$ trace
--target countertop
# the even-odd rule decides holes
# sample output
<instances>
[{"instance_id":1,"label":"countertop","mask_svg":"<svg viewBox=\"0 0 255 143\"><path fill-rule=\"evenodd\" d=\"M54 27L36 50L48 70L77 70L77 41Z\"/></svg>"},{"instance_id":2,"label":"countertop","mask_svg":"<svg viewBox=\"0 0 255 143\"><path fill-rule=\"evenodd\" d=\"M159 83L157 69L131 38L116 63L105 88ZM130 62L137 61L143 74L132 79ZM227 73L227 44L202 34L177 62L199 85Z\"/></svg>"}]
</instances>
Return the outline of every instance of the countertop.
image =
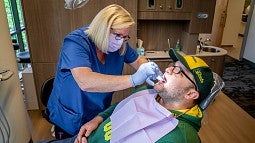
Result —
<instances>
[{"instance_id":1,"label":"countertop","mask_svg":"<svg viewBox=\"0 0 255 143\"><path fill-rule=\"evenodd\" d=\"M209 52L203 51L203 50L199 52L199 45L197 48L197 54L193 55L196 56L223 56L227 54L227 51L225 49L213 46L206 46L203 48L212 48L217 50L219 52Z\"/></svg>"},{"instance_id":2,"label":"countertop","mask_svg":"<svg viewBox=\"0 0 255 143\"><path fill-rule=\"evenodd\" d=\"M144 57L148 59L169 59L170 57L168 53L168 51L145 51L145 53Z\"/></svg>"},{"instance_id":3,"label":"countertop","mask_svg":"<svg viewBox=\"0 0 255 143\"><path fill-rule=\"evenodd\" d=\"M145 51L145 53L144 57L148 59L168 59L170 58L168 52L169 51L164 50L166 51ZM198 52L200 50L197 50L197 54L191 56L196 56L200 57L205 56L223 56L227 54L227 51L224 49L218 47L210 46L205 46L207 47L216 49L219 52L208 52L204 51ZM187 55L181 51L178 52L178 53L184 56L185 55Z\"/></svg>"}]
</instances>

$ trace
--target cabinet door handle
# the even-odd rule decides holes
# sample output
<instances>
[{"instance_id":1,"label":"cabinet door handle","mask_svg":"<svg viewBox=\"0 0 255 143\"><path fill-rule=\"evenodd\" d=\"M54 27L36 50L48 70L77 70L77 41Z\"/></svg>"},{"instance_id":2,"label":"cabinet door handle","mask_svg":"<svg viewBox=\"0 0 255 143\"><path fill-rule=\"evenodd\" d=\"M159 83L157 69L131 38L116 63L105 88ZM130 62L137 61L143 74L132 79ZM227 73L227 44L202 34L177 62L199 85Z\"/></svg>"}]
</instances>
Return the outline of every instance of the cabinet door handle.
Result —
<instances>
[{"instance_id":1,"label":"cabinet door handle","mask_svg":"<svg viewBox=\"0 0 255 143\"><path fill-rule=\"evenodd\" d=\"M163 9L163 6L161 5L158 7L161 9Z\"/></svg>"},{"instance_id":2,"label":"cabinet door handle","mask_svg":"<svg viewBox=\"0 0 255 143\"><path fill-rule=\"evenodd\" d=\"M215 62L215 59L211 59L211 62Z\"/></svg>"}]
</instances>

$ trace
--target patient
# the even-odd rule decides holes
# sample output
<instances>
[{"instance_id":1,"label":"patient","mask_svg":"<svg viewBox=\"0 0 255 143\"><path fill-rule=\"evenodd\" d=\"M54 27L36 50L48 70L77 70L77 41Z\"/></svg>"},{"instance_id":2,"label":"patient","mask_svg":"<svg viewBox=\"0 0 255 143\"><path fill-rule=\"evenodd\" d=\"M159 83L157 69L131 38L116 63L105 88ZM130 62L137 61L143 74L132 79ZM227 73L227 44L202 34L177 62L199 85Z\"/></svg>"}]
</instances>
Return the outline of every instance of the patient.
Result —
<instances>
[{"instance_id":1,"label":"patient","mask_svg":"<svg viewBox=\"0 0 255 143\"><path fill-rule=\"evenodd\" d=\"M111 106L105 111L101 113L93 119L82 126L77 136L68 139L56 141L55 143L69 142L82 143L105 143L109 142L120 143L147 142L154 142L161 143L165 142L170 143L197 143L201 141L197 133L201 126L201 121L203 117L203 113L198 104L208 96L214 83L212 71L203 60L197 57L189 56L185 56L183 57L177 53L172 49L170 49L169 54L175 63L166 69L164 75L164 81L158 83L151 89L141 90L134 93L126 99L119 103Z\"/></svg>"}]
</instances>

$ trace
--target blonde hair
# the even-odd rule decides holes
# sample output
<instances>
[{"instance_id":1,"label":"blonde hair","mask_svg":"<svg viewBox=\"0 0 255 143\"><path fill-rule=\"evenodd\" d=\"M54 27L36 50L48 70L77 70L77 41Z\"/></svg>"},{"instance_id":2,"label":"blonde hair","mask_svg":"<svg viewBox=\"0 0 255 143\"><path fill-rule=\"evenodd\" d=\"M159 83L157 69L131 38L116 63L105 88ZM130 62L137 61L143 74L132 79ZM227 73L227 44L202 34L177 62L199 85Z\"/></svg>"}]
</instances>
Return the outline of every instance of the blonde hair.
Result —
<instances>
[{"instance_id":1,"label":"blonde hair","mask_svg":"<svg viewBox=\"0 0 255 143\"><path fill-rule=\"evenodd\" d=\"M131 27L135 23L129 12L119 5L113 4L111 5L110 5L101 10L94 18L88 28L85 32L92 40L94 42L98 49L100 49L103 53L107 53L108 45L108 41L111 28L114 29L119 29ZM124 42L120 53L123 54L124 54L125 50L125 42Z\"/></svg>"}]
</instances>

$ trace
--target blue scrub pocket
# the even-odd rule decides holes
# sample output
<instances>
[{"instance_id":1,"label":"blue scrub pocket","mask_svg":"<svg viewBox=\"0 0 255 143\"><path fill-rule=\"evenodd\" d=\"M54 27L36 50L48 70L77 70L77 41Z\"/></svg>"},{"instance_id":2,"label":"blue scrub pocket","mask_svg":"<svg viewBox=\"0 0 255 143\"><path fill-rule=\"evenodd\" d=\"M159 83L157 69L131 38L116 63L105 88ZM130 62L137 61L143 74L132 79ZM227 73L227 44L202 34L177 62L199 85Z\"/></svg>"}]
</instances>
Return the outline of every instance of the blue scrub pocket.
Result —
<instances>
[{"instance_id":1,"label":"blue scrub pocket","mask_svg":"<svg viewBox=\"0 0 255 143\"><path fill-rule=\"evenodd\" d=\"M56 125L60 127L68 133L72 135L74 135L78 134L79 130L82 125L81 120L82 122L82 118L81 114L75 112L67 108L59 101L58 100L59 104L56 104L56 106L51 112L50 117L51 121L55 123Z\"/></svg>"}]
</instances>

